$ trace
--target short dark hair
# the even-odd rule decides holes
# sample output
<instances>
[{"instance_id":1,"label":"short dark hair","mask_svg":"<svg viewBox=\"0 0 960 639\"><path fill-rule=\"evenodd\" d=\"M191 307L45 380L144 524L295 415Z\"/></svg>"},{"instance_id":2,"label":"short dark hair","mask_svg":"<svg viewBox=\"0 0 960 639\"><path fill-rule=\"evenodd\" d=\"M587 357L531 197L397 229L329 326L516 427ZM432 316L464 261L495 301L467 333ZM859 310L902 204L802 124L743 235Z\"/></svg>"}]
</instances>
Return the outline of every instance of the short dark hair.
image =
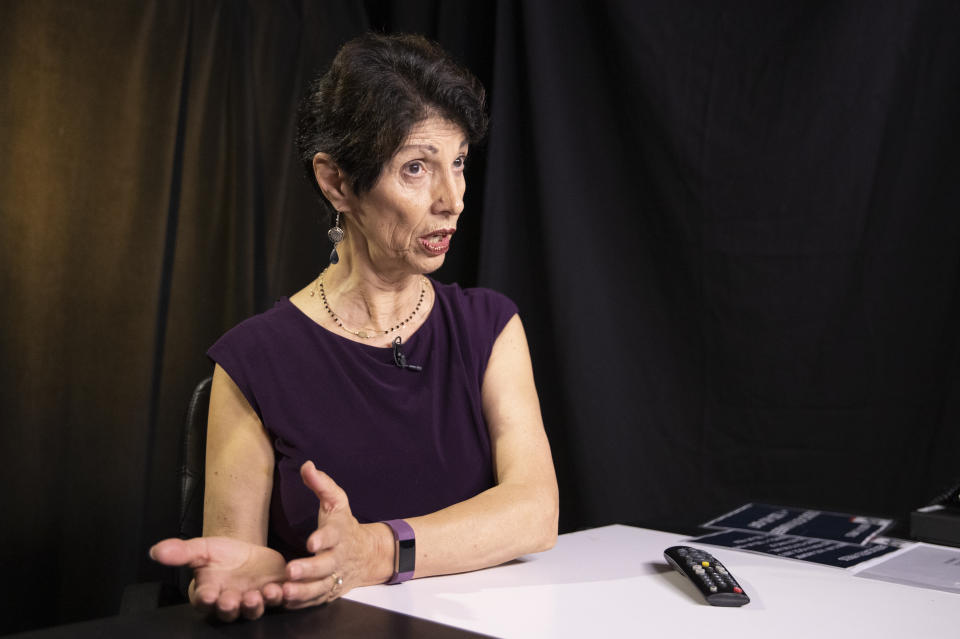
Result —
<instances>
[{"instance_id":1,"label":"short dark hair","mask_svg":"<svg viewBox=\"0 0 960 639\"><path fill-rule=\"evenodd\" d=\"M356 194L363 194L373 187L386 164L398 150L414 125L433 115L438 115L460 126L471 143L479 142L486 133L488 120L485 111L485 90L475 76L458 64L436 44L416 35L388 35L369 33L347 42L337 53L328 71L313 82L301 102L298 117L297 145L299 158L311 183L319 190L313 171L313 157L320 152L328 153L346 175L347 181Z\"/></svg>"}]
</instances>

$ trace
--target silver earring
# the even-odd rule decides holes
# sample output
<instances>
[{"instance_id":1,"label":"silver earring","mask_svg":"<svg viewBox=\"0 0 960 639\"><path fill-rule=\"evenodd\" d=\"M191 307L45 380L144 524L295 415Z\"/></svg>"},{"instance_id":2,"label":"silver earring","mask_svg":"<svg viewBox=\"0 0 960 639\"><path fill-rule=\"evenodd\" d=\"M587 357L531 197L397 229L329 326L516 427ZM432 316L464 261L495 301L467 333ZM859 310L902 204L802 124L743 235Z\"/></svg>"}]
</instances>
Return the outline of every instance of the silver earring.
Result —
<instances>
[{"instance_id":1,"label":"silver earring","mask_svg":"<svg viewBox=\"0 0 960 639\"><path fill-rule=\"evenodd\" d=\"M337 244L342 241L344 234L344 230L339 226L340 212L336 210L336 214L334 224L328 231L328 239L332 242L334 246L329 258L330 264L337 264L339 261L339 256L337 250Z\"/></svg>"}]
</instances>

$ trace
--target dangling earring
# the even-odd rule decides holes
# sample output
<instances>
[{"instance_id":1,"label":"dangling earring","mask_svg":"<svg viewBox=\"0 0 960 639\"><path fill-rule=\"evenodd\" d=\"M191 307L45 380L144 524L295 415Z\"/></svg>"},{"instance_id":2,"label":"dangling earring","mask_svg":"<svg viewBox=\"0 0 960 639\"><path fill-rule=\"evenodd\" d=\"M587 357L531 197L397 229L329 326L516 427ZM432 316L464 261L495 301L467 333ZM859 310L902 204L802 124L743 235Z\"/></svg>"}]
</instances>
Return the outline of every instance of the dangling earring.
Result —
<instances>
[{"instance_id":1,"label":"dangling earring","mask_svg":"<svg viewBox=\"0 0 960 639\"><path fill-rule=\"evenodd\" d=\"M330 264L337 264L339 261L339 256L337 250L337 244L342 241L344 234L344 230L339 226L340 212L336 210L336 215L334 224L328 231L328 239L332 242L334 246L329 258Z\"/></svg>"}]
</instances>

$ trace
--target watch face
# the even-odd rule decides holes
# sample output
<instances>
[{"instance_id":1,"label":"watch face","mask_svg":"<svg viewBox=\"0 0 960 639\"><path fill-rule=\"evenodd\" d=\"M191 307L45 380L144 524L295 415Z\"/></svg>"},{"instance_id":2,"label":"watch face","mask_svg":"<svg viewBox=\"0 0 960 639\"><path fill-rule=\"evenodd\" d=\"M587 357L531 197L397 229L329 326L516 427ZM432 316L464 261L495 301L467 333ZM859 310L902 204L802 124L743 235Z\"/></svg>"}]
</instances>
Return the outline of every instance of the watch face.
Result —
<instances>
[{"instance_id":1,"label":"watch face","mask_svg":"<svg viewBox=\"0 0 960 639\"><path fill-rule=\"evenodd\" d=\"M415 565L415 540L411 539L407 540L398 540L398 561L397 572L401 574L414 571Z\"/></svg>"}]
</instances>

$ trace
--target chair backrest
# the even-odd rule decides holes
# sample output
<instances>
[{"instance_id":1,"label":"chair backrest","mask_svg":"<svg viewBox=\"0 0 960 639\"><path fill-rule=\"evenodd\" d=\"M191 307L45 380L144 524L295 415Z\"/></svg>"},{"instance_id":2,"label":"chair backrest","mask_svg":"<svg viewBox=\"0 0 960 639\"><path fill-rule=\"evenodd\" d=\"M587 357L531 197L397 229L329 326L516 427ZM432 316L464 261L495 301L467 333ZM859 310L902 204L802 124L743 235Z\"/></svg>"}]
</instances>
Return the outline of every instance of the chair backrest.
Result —
<instances>
[{"instance_id":1,"label":"chair backrest","mask_svg":"<svg viewBox=\"0 0 960 639\"><path fill-rule=\"evenodd\" d=\"M198 383L193 392L188 406L182 433L181 448L181 462L179 471L180 491L179 536L184 539L202 536L207 423L212 377L207 377ZM180 570L177 578L180 591L185 595L191 578L191 572L189 568Z\"/></svg>"},{"instance_id":2,"label":"chair backrest","mask_svg":"<svg viewBox=\"0 0 960 639\"><path fill-rule=\"evenodd\" d=\"M179 472L180 486L180 508L179 533L182 538L191 538L202 534L202 526L207 422L212 378L208 377L199 382L192 394L187 410L182 435L181 464Z\"/></svg>"}]
</instances>

